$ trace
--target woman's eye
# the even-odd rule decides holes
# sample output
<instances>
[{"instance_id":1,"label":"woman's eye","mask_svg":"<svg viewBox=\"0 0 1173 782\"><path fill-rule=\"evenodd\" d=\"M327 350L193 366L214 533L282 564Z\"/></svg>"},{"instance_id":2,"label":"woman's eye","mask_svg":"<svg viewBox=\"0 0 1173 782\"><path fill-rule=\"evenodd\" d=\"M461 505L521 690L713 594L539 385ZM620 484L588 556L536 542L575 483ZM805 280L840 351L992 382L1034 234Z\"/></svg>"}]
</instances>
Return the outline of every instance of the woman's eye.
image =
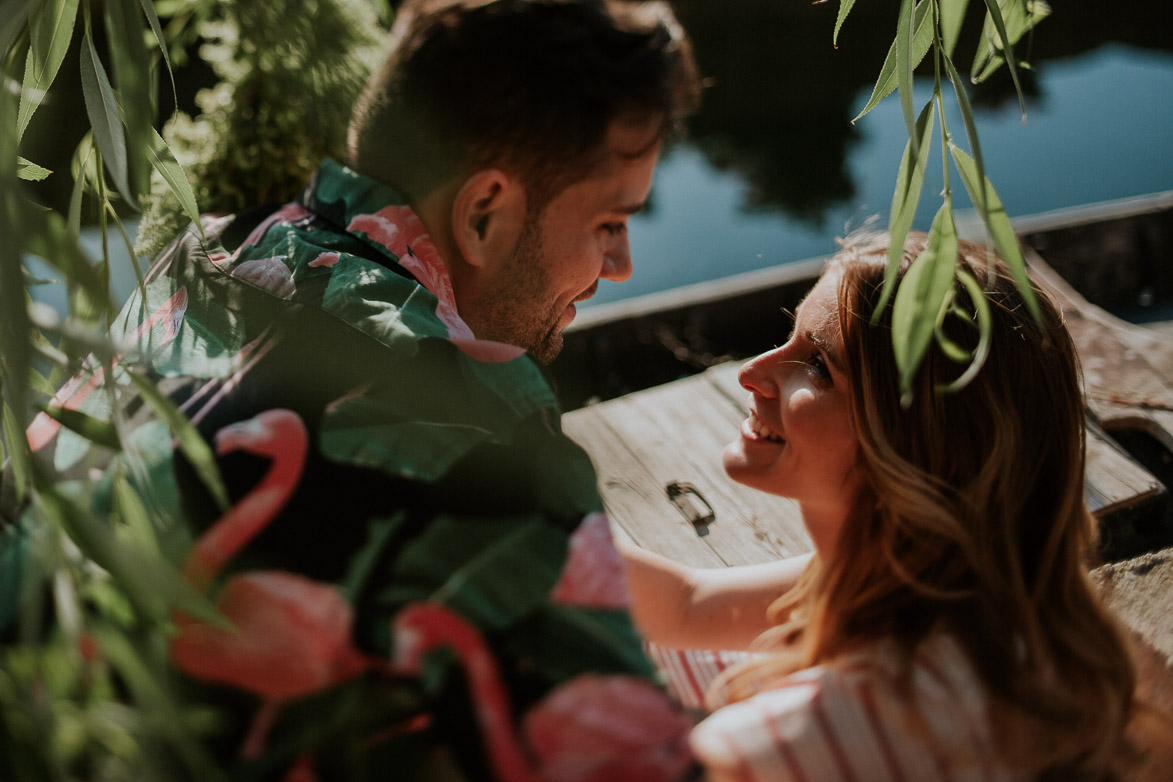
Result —
<instances>
[{"instance_id":1,"label":"woman's eye","mask_svg":"<svg viewBox=\"0 0 1173 782\"><path fill-rule=\"evenodd\" d=\"M819 378L830 380L831 376L825 360L821 353L816 352L808 358L807 363Z\"/></svg>"}]
</instances>

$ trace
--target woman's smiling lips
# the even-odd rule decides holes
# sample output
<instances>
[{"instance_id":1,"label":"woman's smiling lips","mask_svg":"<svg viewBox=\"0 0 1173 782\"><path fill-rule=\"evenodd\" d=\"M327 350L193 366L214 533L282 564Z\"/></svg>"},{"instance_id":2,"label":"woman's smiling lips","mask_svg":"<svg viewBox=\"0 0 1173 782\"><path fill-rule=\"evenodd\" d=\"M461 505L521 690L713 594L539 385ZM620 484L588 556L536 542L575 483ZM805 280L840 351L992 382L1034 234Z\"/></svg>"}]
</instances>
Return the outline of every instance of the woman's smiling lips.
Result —
<instances>
[{"instance_id":1,"label":"woman's smiling lips","mask_svg":"<svg viewBox=\"0 0 1173 782\"><path fill-rule=\"evenodd\" d=\"M786 442L782 437L767 426L757 415L755 411L751 409L748 416L743 422L741 428L741 433L747 440L754 441L766 441L780 444Z\"/></svg>"}]
</instances>

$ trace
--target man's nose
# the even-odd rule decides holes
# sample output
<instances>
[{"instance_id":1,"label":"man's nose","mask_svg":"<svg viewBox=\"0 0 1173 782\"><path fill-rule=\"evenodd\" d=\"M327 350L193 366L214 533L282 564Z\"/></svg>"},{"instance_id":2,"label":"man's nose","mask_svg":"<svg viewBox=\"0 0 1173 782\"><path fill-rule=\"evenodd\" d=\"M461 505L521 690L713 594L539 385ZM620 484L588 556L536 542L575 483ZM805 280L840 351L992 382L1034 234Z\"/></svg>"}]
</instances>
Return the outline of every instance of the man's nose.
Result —
<instances>
[{"instance_id":1,"label":"man's nose","mask_svg":"<svg viewBox=\"0 0 1173 782\"><path fill-rule=\"evenodd\" d=\"M633 269L633 265L630 252L630 246L625 235L618 243L604 254L604 261L599 277L615 282L623 282L631 277Z\"/></svg>"}]
</instances>

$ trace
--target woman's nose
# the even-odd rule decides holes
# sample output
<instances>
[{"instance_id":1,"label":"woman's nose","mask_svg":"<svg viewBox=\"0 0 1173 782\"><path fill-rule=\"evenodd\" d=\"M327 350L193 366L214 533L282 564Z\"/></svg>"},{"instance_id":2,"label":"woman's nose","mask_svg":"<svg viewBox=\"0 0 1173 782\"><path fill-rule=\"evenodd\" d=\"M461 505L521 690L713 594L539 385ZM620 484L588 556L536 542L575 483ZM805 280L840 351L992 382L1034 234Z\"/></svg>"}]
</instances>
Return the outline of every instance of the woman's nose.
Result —
<instances>
[{"instance_id":1,"label":"woman's nose","mask_svg":"<svg viewBox=\"0 0 1173 782\"><path fill-rule=\"evenodd\" d=\"M746 362L739 371L738 377L740 385L751 392L768 397L778 397L778 385L774 370L778 363L778 355L782 348L775 349L760 355Z\"/></svg>"}]
</instances>

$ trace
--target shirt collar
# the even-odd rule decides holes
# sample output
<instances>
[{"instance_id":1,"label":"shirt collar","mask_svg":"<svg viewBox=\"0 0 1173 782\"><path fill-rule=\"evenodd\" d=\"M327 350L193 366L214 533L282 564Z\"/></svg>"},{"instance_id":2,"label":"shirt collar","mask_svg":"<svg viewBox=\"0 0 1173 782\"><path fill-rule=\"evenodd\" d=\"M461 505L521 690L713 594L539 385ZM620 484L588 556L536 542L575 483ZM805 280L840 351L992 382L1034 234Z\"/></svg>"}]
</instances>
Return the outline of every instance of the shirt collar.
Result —
<instances>
[{"instance_id":1,"label":"shirt collar","mask_svg":"<svg viewBox=\"0 0 1173 782\"><path fill-rule=\"evenodd\" d=\"M327 157L320 165L299 200L306 208L332 222L409 271L438 301L435 314L446 326L451 339L465 352L485 360L495 361L510 360L525 352L520 348L476 339L471 330L459 315L449 272L421 219L396 190Z\"/></svg>"}]
</instances>

